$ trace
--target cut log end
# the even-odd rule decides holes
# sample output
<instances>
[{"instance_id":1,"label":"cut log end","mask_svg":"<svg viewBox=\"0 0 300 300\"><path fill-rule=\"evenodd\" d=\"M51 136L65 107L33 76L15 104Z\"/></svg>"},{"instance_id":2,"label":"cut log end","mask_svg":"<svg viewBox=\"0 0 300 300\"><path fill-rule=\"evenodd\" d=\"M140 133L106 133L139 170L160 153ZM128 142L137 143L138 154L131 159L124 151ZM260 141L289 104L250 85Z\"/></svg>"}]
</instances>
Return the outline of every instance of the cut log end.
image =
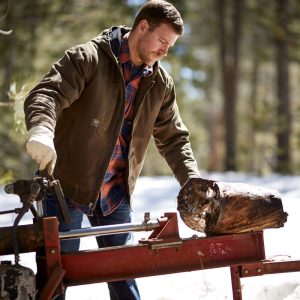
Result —
<instances>
[{"instance_id":1,"label":"cut log end","mask_svg":"<svg viewBox=\"0 0 300 300\"><path fill-rule=\"evenodd\" d=\"M284 212L280 195L278 191L263 188L251 185L238 183L225 183L198 178L188 180L181 190L177 198L178 202L178 210L182 219L187 226L196 231L203 232L207 235L214 235L238 233L257 231L269 228L275 228L282 227L287 220L288 213Z\"/></svg>"}]
</instances>

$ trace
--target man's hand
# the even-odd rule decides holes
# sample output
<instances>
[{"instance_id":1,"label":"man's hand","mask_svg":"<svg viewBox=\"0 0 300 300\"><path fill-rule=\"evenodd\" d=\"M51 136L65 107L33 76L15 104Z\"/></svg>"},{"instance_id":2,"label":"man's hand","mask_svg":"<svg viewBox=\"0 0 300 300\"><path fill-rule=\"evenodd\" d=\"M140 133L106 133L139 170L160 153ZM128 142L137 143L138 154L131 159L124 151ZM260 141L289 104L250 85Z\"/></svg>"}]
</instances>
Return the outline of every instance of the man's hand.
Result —
<instances>
[{"instance_id":1,"label":"man's hand","mask_svg":"<svg viewBox=\"0 0 300 300\"><path fill-rule=\"evenodd\" d=\"M47 168L48 174L52 175L55 165L57 157L53 141L54 135L52 131L46 127L42 126L37 126L32 128L28 131L29 137L26 146L26 150L29 155L39 164L39 170L43 170Z\"/></svg>"}]
</instances>

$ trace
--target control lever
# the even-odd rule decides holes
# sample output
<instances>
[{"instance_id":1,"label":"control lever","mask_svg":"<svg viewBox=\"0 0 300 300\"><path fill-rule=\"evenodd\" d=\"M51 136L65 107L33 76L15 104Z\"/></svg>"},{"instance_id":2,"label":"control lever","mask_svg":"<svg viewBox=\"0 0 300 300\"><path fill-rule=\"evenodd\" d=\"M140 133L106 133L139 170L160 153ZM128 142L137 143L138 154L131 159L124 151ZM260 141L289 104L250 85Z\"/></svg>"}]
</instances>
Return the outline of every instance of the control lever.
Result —
<instances>
[{"instance_id":1,"label":"control lever","mask_svg":"<svg viewBox=\"0 0 300 300\"><path fill-rule=\"evenodd\" d=\"M59 180L55 180L53 176L54 175L52 175L47 177L51 180L50 185L53 187L54 193L56 197L60 212L65 223L71 223L71 216L67 205L65 200L64 196Z\"/></svg>"},{"instance_id":2,"label":"control lever","mask_svg":"<svg viewBox=\"0 0 300 300\"><path fill-rule=\"evenodd\" d=\"M47 170L49 169L47 168L44 170L39 170L40 175L48 179L50 183L50 185L53 189L54 195L56 198L58 205L62 218L65 223L71 223L71 217L68 206L67 205L59 180L55 179L54 176L49 174Z\"/></svg>"}]
</instances>

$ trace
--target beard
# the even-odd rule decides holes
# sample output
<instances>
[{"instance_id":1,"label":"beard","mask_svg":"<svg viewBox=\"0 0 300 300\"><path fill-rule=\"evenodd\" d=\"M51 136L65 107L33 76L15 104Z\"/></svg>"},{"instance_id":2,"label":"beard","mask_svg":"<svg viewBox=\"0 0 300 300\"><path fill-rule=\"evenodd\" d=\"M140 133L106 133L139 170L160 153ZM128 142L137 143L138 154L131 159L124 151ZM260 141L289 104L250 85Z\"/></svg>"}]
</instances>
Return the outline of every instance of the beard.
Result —
<instances>
[{"instance_id":1,"label":"beard","mask_svg":"<svg viewBox=\"0 0 300 300\"><path fill-rule=\"evenodd\" d=\"M146 50L147 51L141 51L139 54L140 57L143 63L149 66L151 66L161 58L161 56L159 56L157 52L151 51L153 52L150 52Z\"/></svg>"},{"instance_id":2,"label":"beard","mask_svg":"<svg viewBox=\"0 0 300 300\"><path fill-rule=\"evenodd\" d=\"M141 38L138 42L137 40L136 48L136 52L142 64L147 64L145 65L151 66L156 62L161 59L163 55L157 51L153 51L149 50L147 46L147 42L142 39Z\"/></svg>"}]
</instances>

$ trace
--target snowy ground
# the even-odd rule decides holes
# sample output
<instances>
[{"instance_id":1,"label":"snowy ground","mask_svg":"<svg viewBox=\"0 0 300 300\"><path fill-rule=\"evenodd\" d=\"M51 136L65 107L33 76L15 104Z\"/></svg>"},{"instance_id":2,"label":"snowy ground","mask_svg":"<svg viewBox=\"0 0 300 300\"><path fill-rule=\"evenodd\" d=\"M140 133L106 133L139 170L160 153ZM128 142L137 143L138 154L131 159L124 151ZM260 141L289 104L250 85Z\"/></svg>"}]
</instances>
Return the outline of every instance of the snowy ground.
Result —
<instances>
[{"instance_id":1,"label":"snowy ground","mask_svg":"<svg viewBox=\"0 0 300 300\"><path fill-rule=\"evenodd\" d=\"M289 214L287 222L283 228L277 229L268 229L264 231L266 257L280 260L289 259L300 259L300 247L298 239L300 200L300 176L285 176L271 175L264 177L251 176L246 174L227 173L225 174L203 174L203 177L216 180L230 182L241 182L276 189L281 193L284 210ZM209 270L198 271L137 279L141 295L143 300L177 300L186 299L193 300L200 299L211 300L232 299L232 294L229 267ZM152 219L158 218L166 212L176 212L176 199L179 189L178 183L171 177L140 177L133 198L134 221L142 221L145 212L150 212ZM300 299L300 272L261 276L242 279L243 300L291 300ZM69 288L67 292L67 300L89 300L100 299L105 300L109 299L106 284L94 284ZM20 205L17 197L9 198L0 188L0 211L14 208ZM34 254L21 254L21 264L35 270ZM81 249L96 249L95 238L82 238ZM181 237L189 237L196 233L179 221L179 228ZM13 215L0 215L0 226L12 225ZM143 232L134 235L136 241L141 237L147 237L151 233ZM31 218L30 214L21 222L29 223ZM88 221L85 219L83 227L89 227ZM13 257L1 256L0 260L8 259Z\"/></svg>"}]
</instances>

